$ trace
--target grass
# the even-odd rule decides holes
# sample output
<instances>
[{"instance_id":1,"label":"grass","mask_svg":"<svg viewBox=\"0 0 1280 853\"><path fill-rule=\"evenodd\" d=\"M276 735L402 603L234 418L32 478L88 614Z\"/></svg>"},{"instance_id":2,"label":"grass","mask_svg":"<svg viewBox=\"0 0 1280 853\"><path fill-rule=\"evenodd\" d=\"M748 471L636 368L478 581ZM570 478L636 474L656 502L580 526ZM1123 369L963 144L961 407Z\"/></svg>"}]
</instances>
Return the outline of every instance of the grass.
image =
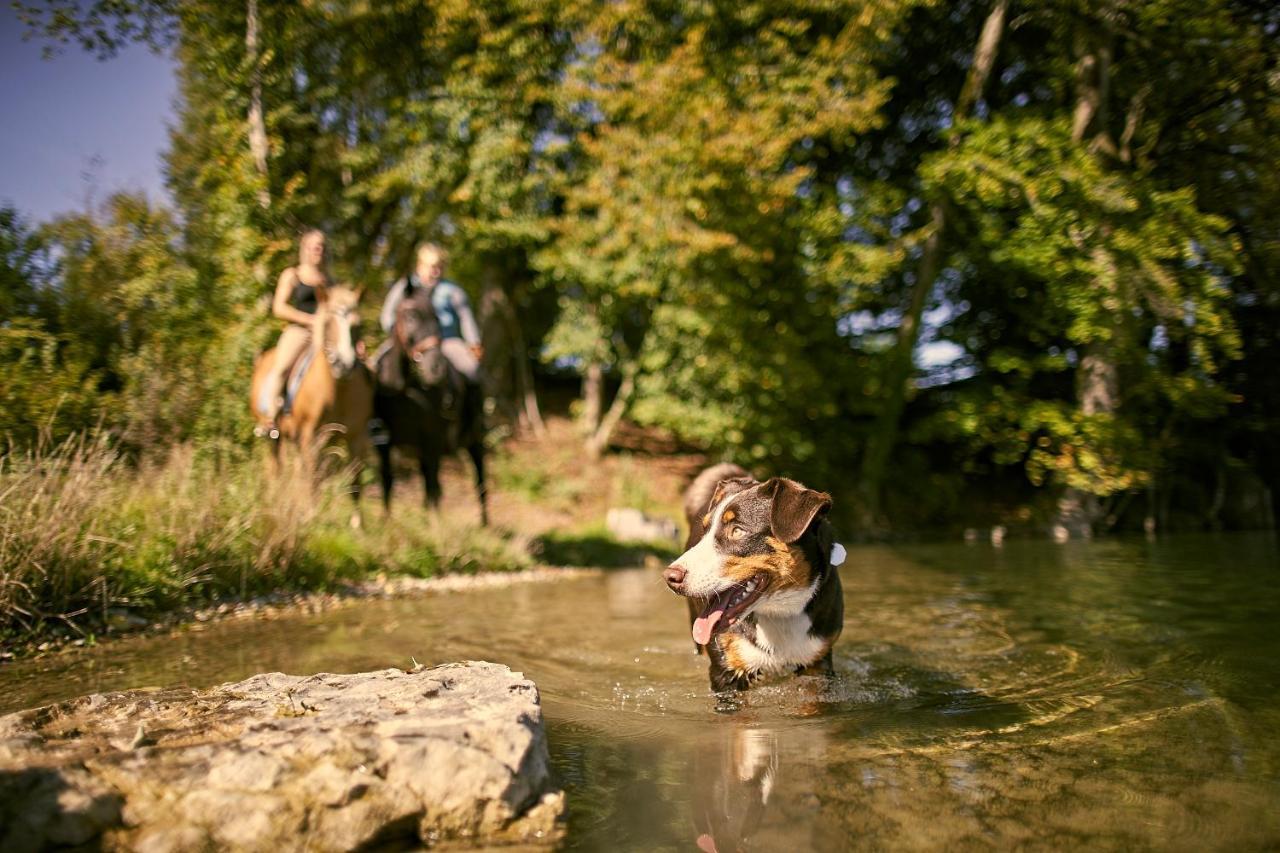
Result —
<instances>
[{"instance_id":1,"label":"grass","mask_svg":"<svg viewBox=\"0 0 1280 853\"><path fill-rule=\"evenodd\" d=\"M542 443L544 454L514 453L501 450L492 457L490 468L495 488L520 498L525 501L564 511L572 511L583 496L585 484L581 476L573 475L583 467L578 442L567 443Z\"/></svg>"},{"instance_id":2,"label":"grass","mask_svg":"<svg viewBox=\"0 0 1280 853\"><path fill-rule=\"evenodd\" d=\"M53 448L0 456L0 651L71 635L91 642L119 628L151 621L169 611L279 590L323 590L379 575L427 577L447 573L517 570L538 564L616 567L676 557L670 545L618 543L602 525L609 507L626 506L678 518L680 493L688 474L647 456L619 453L584 464L579 437L568 420L552 419L544 439L506 440L491 457L491 513L510 527L476 527L468 466L445 467L445 521L420 507L420 479L410 478L385 519L375 493L362 499L365 524L359 531L349 528L351 505L342 477L328 477L317 490L297 469L268 477L265 460L180 446L163 459L137 464L122 457L105 437L79 437Z\"/></svg>"},{"instance_id":3,"label":"grass","mask_svg":"<svg viewBox=\"0 0 1280 853\"><path fill-rule=\"evenodd\" d=\"M268 477L261 459L215 462L181 446L160 462L132 466L103 438L81 437L50 450L0 458L0 647L59 634L95 635L127 616L136 619L229 596L245 597L275 589L315 590L380 573L429 576L441 573L521 569L532 563L527 540L510 532L441 523L421 507L397 504L390 520L366 497L364 529L349 528L350 500L342 491L342 478L330 478L316 491L299 471L286 469L282 476Z\"/></svg>"}]
</instances>

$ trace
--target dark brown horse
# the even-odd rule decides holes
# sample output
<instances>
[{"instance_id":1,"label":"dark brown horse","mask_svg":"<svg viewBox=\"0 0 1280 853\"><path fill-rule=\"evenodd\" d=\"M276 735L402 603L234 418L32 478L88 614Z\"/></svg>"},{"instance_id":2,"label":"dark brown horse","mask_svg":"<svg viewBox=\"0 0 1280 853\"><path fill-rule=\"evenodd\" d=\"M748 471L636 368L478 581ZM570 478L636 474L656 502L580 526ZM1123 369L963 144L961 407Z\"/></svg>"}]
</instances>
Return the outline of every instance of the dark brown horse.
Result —
<instances>
[{"instance_id":1,"label":"dark brown horse","mask_svg":"<svg viewBox=\"0 0 1280 853\"><path fill-rule=\"evenodd\" d=\"M379 456L384 506L389 511L393 482L391 450L396 446L417 456L424 481L426 506L438 510L442 492L439 480L440 459L465 447L473 462L482 525L488 524L484 459L483 401L479 389L469 384L441 352L438 321L426 293L405 298L399 306L389 348L377 368L378 380L374 403L375 417L381 420L384 428L373 440Z\"/></svg>"}]
</instances>

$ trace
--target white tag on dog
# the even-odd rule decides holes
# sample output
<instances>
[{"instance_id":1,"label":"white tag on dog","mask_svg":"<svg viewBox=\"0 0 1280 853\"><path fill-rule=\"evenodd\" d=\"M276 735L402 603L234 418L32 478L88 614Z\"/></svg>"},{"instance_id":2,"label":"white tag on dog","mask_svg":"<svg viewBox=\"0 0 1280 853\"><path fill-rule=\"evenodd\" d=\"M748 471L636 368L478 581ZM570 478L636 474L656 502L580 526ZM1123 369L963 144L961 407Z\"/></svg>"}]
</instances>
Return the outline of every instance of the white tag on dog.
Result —
<instances>
[{"instance_id":1,"label":"white tag on dog","mask_svg":"<svg viewBox=\"0 0 1280 853\"><path fill-rule=\"evenodd\" d=\"M832 546L830 558L830 565L837 567L843 564L847 555L846 549L840 543L836 543Z\"/></svg>"}]
</instances>

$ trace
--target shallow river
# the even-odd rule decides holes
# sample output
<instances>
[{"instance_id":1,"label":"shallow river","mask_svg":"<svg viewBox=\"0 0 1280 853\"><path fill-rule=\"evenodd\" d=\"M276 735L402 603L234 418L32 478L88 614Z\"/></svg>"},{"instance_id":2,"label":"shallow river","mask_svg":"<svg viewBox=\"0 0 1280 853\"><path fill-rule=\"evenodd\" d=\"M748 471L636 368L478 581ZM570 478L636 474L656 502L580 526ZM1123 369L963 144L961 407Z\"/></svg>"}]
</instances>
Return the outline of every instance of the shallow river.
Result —
<instances>
[{"instance_id":1,"label":"shallow river","mask_svg":"<svg viewBox=\"0 0 1280 853\"><path fill-rule=\"evenodd\" d=\"M320 615L202 625L169 637L125 640L83 653L0 667L0 713L94 691L183 683L199 687L275 669L291 673L340 672L466 659L498 660L533 677L542 691L554 764L569 800L567 847L580 849L691 850L993 849L1273 849L1280 844L1280 557L1273 536L1221 536L1054 546L1046 543L853 549L843 569L847 627L836 649L836 679L792 679L752 690L738 709L718 708L707 687L705 660L692 655L684 606L651 570L623 570L558 582L411 599L365 602Z\"/></svg>"}]
</instances>

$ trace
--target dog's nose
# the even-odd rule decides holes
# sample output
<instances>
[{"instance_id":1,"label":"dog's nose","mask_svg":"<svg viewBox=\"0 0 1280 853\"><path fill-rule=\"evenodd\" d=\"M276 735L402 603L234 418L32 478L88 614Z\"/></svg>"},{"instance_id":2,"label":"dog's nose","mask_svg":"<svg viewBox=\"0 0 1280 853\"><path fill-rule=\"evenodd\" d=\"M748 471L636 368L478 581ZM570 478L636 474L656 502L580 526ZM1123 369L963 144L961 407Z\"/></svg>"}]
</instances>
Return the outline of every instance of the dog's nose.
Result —
<instances>
[{"instance_id":1,"label":"dog's nose","mask_svg":"<svg viewBox=\"0 0 1280 853\"><path fill-rule=\"evenodd\" d=\"M683 583L688 573L685 569L677 564L671 564L664 572L664 578L671 589L679 592L679 588Z\"/></svg>"}]
</instances>

